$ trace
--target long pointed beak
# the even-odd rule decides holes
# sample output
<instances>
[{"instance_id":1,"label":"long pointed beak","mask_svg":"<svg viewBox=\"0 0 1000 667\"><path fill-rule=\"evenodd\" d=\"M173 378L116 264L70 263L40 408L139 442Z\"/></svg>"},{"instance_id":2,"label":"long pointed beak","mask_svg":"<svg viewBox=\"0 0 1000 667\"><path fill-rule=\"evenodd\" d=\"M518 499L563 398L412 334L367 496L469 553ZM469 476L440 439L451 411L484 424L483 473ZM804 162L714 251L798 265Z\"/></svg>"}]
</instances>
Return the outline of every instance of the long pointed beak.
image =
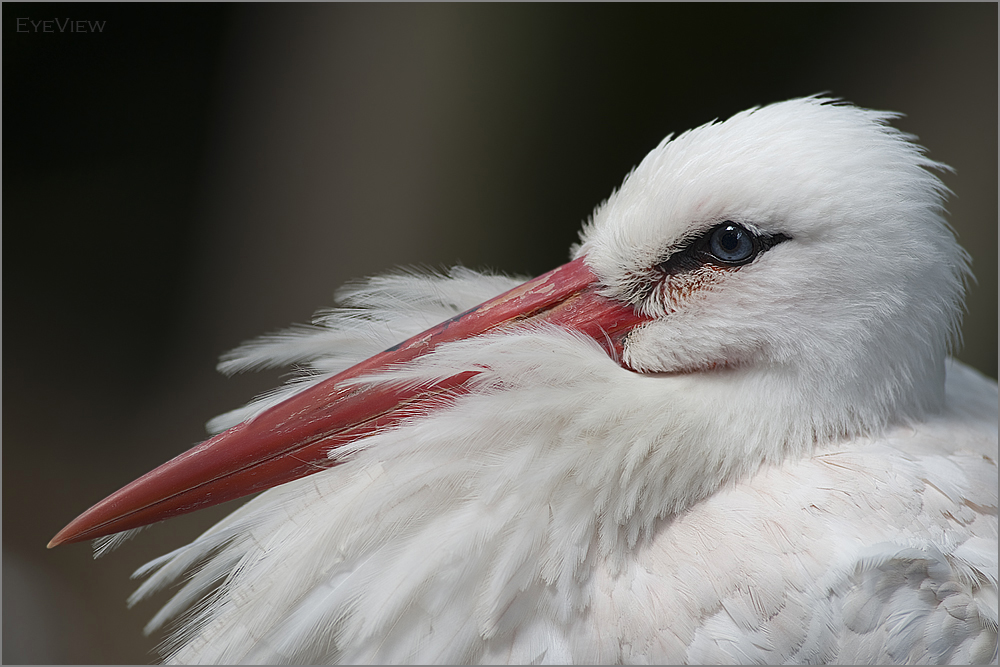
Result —
<instances>
[{"instance_id":1,"label":"long pointed beak","mask_svg":"<svg viewBox=\"0 0 1000 667\"><path fill-rule=\"evenodd\" d=\"M533 321L542 321L584 333L602 345L616 359L621 360L625 336L645 319L630 306L599 295L600 285L581 257L465 312L320 383L185 452L102 500L71 522L50 541L49 547L105 536L237 498L324 470L332 465L328 456L331 449L396 425L406 416L432 409L433 398L444 392L461 392L477 371L468 371L429 385L414 387L344 385L346 381L403 363L429 352L441 344Z\"/></svg>"}]
</instances>

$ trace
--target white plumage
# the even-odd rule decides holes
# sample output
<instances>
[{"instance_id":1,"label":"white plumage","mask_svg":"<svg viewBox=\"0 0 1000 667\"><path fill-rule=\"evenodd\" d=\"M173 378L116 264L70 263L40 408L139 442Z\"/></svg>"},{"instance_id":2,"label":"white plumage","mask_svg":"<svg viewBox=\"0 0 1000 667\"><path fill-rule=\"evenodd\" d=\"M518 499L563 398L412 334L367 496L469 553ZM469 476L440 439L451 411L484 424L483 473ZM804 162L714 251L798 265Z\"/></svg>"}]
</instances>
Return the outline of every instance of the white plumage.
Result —
<instances>
[{"instance_id":1,"label":"white plumage","mask_svg":"<svg viewBox=\"0 0 1000 667\"><path fill-rule=\"evenodd\" d=\"M444 344L424 356L353 382L359 386L406 383L419 386L475 369L470 391L440 397L432 410L415 410L402 423L331 451L338 466L266 491L188 545L147 565L134 601L186 576L184 586L151 622L149 630L186 611L165 652L181 662L377 662L934 663L989 662L997 659L997 385L946 356L957 329L968 260L941 216L944 187L931 171L937 168L908 137L886 125L891 115L809 97L764 107L664 140L595 212L573 250L597 277L607 298L631 304L650 320L630 332L618 360L581 333L538 322ZM399 273L350 286L339 293L340 305L308 326L247 344L224 358L225 372L302 363L311 371L267 398L212 421L213 430L228 428L378 352L517 285L518 281L456 268L446 276ZM722 223L733 223L755 239L752 262L716 266L694 251Z\"/></svg>"}]
</instances>

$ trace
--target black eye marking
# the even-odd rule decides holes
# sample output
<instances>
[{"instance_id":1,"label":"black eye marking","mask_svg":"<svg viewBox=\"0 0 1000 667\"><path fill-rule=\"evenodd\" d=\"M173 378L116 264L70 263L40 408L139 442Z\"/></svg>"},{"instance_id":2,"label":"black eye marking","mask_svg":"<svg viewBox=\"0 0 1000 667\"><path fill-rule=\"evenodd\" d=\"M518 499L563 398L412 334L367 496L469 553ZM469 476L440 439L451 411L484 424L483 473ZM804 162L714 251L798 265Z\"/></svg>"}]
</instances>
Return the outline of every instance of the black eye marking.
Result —
<instances>
[{"instance_id":1,"label":"black eye marking","mask_svg":"<svg viewBox=\"0 0 1000 667\"><path fill-rule=\"evenodd\" d=\"M741 225L732 221L724 221L711 229L700 237L695 239L684 248L675 252L665 261L656 266L664 274L673 275L692 271L707 265L718 268L734 269L752 262L763 252L791 238L783 234L766 235L753 232Z\"/></svg>"}]
</instances>

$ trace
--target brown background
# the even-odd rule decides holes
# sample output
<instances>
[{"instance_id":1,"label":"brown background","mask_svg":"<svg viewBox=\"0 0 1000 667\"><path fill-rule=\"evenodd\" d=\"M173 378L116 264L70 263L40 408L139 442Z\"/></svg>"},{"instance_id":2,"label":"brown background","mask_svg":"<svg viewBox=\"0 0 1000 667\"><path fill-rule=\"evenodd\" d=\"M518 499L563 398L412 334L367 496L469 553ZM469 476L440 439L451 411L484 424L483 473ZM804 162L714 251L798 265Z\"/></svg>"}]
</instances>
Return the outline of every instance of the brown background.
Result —
<instances>
[{"instance_id":1,"label":"brown background","mask_svg":"<svg viewBox=\"0 0 1000 667\"><path fill-rule=\"evenodd\" d=\"M469 265L534 275L564 261L579 224L661 137L758 104L824 91L865 106L908 113L897 125L920 136L932 156L957 168L945 181L956 192L948 207L962 242L974 257L978 284L972 288L961 357L992 377L997 373L997 5L337 5L69 5L3 4L4 295L3 650L3 662L149 662L157 637L144 638L140 629L165 596L128 611L124 606L135 567L195 536L232 507L217 508L154 527L108 557L93 563L87 544L46 551L43 545L69 519L116 488L203 438L204 421L280 381L280 373L226 380L212 370L219 354L249 337L309 318L344 280L404 265ZM105 20L101 34L16 33L17 17Z\"/></svg>"}]
</instances>

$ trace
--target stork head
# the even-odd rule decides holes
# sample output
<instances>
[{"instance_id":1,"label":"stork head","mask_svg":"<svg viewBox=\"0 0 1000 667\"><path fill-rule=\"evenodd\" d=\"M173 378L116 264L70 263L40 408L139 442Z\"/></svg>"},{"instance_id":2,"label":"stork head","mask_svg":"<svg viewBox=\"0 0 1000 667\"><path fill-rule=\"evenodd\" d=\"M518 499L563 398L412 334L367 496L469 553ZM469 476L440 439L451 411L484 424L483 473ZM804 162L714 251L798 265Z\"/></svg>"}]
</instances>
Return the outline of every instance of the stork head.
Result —
<instances>
[{"instance_id":1,"label":"stork head","mask_svg":"<svg viewBox=\"0 0 1000 667\"><path fill-rule=\"evenodd\" d=\"M588 369L605 373L590 386L597 392L622 391L618 401L637 401L672 412L640 434L645 418L593 428L616 428L621 443L672 442L660 454L673 494L650 507L649 517L704 495L729 474L819 440L864 434L921 416L943 404L945 355L956 334L968 261L941 215L945 188L931 171L943 167L925 157L909 136L887 126L892 114L865 110L819 98L806 98L755 109L665 140L643 160L585 226L574 260L357 364L263 402L256 414L133 482L81 515L54 538L51 545L106 535L274 486L325 469L341 448L348 452L416 416L428 417L441 407L440 395L482 391L485 385L510 387L539 370L558 369L564 378L578 368L552 357L530 356L546 344L509 334L534 323L571 330L570 339L591 347L573 348ZM262 363L317 360L317 337L288 354L269 348ZM442 373L392 385L391 375L435 365ZM478 360L456 352L484 353L497 340L517 351ZM566 404L580 405L581 397L558 381L537 381L542 388L569 390ZM461 431L460 436L502 446L496 433ZM529 363L503 377L503 364L527 356ZM684 432L702 435L695 446L676 446ZM698 446L717 443L711 461ZM532 430L536 425L519 418L515 428ZM547 429L545 415L536 415L538 432ZM607 414L622 415L621 404L612 404ZM612 364L595 342L623 367Z\"/></svg>"},{"instance_id":2,"label":"stork head","mask_svg":"<svg viewBox=\"0 0 1000 667\"><path fill-rule=\"evenodd\" d=\"M947 168L925 157L911 137L887 125L894 114L871 111L815 97L793 100L739 113L725 122L708 124L664 141L641 162L585 226L574 254L584 257L610 298L630 303L652 320L630 332L622 357L628 366L643 373L701 373L709 381L720 375L746 375L762 399L790 419L797 414L816 432L857 433L933 411L943 402L944 358L956 336L969 260L942 217L945 188L931 170Z\"/></svg>"}]
</instances>

